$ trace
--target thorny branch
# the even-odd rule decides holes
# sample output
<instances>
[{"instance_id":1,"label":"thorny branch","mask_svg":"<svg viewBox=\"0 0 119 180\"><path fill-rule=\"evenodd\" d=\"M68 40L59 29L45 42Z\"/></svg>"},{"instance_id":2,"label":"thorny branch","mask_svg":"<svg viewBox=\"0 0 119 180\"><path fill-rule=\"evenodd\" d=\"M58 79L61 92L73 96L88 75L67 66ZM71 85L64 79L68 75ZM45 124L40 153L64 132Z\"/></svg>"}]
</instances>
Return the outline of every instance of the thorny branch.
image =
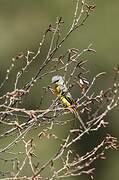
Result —
<instances>
[{"instance_id":1,"label":"thorny branch","mask_svg":"<svg viewBox=\"0 0 119 180\"><path fill-rule=\"evenodd\" d=\"M105 151L111 148L117 150L118 146L117 139L109 134L106 134L101 143L100 142L91 150L89 150L81 156L74 150L71 148L85 136L88 138L87 136L93 132L97 132L101 128L106 128L109 122L106 118L108 113L118 106L119 96L119 85L118 81L119 71L119 65L114 70L114 77L112 86L104 90L99 90L98 93L92 90L95 86L95 82L106 74L105 72L98 73L92 80L88 80L87 75L90 71L86 68L87 60L83 60L86 53L96 53L91 44L86 49L67 48L66 52L57 57L57 53L64 44L64 43L76 29L78 29L85 24L90 14L95 8L95 4L88 4L83 0L77 0L73 20L67 33L63 37L61 31L63 27L63 17L57 18L55 25L50 24L44 33L42 39L36 52L27 51L26 53L20 53L13 59L4 79L0 86L0 89L7 85L11 73L15 68L18 61L25 60L22 67L16 74L12 92L7 92L0 97L0 120L1 126L5 127L1 132L0 136L1 140L9 138L13 139L10 143L7 142L0 150L0 161L6 163L11 164L11 169L7 171L0 170L0 175L3 180L12 179L29 179L27 180L47 179L51 180L56 179L79 176L82 174L86 174L93 178L95 168L92 163L98 159L105 159ZM74 88L78 88L79 95L76 100L77 104L77 111L82 117L86 116L87 117L82 119L86 127L85 131L82 127L78 120L76 127L74 124L75 118L68 108L62 106L58 98L54 99L53 100L51 83L49 82L45 88L42 82L46 77L55 75L59 73L62 74L65 80L67 86L70 92ZM43 62L36 70L32 77L20 87L19 84L25 76L30 71L29 68L33 63L37 61L40 56L46 41L49 34L52 35L46 56ZM42 163L40 162L40 158L48 153L45 149L43 154L38 154L38 143L40 143L43 138L44 142L47 138L49 141L53 138L58 147L52 156ZM38 98L40 103L38 108L34 108L28 109L24 104L24 98L29 95L36 83L40 83L39 88L43 94L40 94ZM57 136L55 130L55 126L64 129L64 125L70 125L70 128L64 138ZM30 133L36 130L40 131L37 136L39 142L35 142L34 138L28 138ZM20 145L22 146L22 151L15 151L16 146ZM25 166L27 165L29 169L30 174L25 174ZM47 95L52 97L49 101L49 105L47 102ZM48 177L47 174L47 168L50 173ZM73 118L68 118L70 113ZM11 158L3 158L9 155ZM57 161L60 165L56 165ZM43 104L46 104L44 108Z\"/></svg>"}]
</instances>

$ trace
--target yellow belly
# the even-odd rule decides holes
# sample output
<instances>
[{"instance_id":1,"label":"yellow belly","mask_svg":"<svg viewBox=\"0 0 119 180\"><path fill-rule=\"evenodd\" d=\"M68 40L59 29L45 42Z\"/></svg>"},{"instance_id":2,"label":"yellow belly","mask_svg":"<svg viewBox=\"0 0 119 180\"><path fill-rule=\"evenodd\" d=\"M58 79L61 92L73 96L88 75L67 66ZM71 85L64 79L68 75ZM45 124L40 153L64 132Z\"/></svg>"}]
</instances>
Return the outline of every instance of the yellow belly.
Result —
<instances>
[{"instance_id":1,"label":"yellow belly","mask_svg":"<svg viewBox=\"0 0 119 180\"><path fill-rule=\"evenodd\" d=\"M58 96L59 98L59 99L63 105L63 106L68 107L72 106L71 105L71 102L70 102L65 98L66 97L60 94L61 92L60 87L59 86L55 86L54 89L54 94Z\"/></svg>"},{"instance_id":2,"label":"yellow belly","mask_svg":"<svg viewBox=\"0 0 119 180\"><path fill-rule=\"evenodd\" d=\"M54 94L59 95L60 95L61 91L59 86L55 86L54 89Z\"/></svg>"},{"instance_id":3,"label":"yellow belly","mask_svg":"<svg viewBox=\"0 0 119 180\"><path fill-rule=\"evenodd\" d=\"M70 107L71 106L70 102L68 102L66 98L62 96L61 95L60 99L62 103L65 107Z\"/></svg>"}]
</instances>

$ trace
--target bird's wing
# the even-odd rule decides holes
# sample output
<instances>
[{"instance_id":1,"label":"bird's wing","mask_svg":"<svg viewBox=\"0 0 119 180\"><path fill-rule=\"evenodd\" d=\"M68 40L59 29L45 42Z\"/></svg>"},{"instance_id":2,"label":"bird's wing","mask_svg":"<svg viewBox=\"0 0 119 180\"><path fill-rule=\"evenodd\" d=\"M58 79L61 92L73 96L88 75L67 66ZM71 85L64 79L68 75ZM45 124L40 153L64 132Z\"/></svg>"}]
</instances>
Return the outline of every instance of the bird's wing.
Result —
<instances>
[{"instance_id":1,"label":"bird's wing","mask_svg":"<svg viewBox=\"0 0 119 180\"><path fill-rule=\"evenodd\" d=\"M69 92L65 94L64 95L68 102L70 102L71 106L73 104L75 104L75 100L74 100Z\"/></svg>"}]
</instances>

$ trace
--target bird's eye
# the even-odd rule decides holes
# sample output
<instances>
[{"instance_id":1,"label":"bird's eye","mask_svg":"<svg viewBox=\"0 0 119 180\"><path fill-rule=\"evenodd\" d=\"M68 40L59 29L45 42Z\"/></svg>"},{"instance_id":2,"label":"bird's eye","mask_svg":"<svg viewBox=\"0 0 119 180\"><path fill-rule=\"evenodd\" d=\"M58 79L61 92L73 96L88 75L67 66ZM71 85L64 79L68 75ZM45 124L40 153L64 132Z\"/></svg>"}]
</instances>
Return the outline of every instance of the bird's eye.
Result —
<instances>
[{"instance_id":1,"label":"bird's eye","mask_svg":"<svg viewBox=\"0 0 119 180\"><path fill-rule=\"evenodd\" d=\"M52 83L56 83L60 80L57 80Z\"/></svg>"}]
</instances>

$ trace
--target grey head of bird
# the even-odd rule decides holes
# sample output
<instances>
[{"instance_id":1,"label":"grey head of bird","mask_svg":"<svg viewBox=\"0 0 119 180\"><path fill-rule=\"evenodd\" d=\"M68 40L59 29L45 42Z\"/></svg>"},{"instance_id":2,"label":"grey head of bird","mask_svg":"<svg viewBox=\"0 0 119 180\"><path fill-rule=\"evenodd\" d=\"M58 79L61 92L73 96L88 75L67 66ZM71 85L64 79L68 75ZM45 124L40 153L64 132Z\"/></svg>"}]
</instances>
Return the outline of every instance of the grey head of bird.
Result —
<instances>
[{"instance_id":1,"label":"grey head of bird","mask_svg":"<svg viewBox=\"0 0 119 180\"><path fill-rule=\"evenodd\" d=\"M52 77L52 84L64 85L62 84L64 84L64 80L62 76L58 75L56 75Z\"/></svg>"}]
</instances>

